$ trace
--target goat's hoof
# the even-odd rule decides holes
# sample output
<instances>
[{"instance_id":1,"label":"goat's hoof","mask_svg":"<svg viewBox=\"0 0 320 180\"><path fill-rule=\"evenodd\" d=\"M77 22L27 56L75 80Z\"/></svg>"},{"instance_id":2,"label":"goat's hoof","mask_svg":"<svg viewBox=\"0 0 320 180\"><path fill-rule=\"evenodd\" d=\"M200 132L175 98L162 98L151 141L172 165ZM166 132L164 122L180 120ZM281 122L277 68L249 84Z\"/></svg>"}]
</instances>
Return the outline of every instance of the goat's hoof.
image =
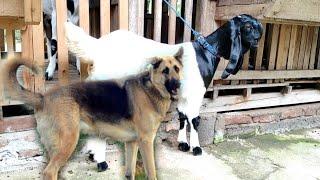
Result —
<instances>
[{"instance_id":1,"label":"goat's hoof","mask_svg":"<svg viewBox=\"0 0 320 180\"><path fill-rule=\"evenodd\" d=\"M94 154L91 154L90 152L89 156L89 160L93 162L94 162Z\"/></svg>"},{"instance_id":2,"label":"goat's hoof","mask_svg":"<svg viewBox=\"0 0 320 180\"><path fill-rule=\"evenodd\" d=\"M202 149L200 147L196 147L194 148L193 149L193 155L195 156L202 155Z\"/></svg>"},{"instance_id":3,"label":"goat's hoof","mask_svg":"<svg viewBox=\"0 0 320 180\"><path fill-rule=\"evenodd\" d=\"M186 143L179 143L178 148L180 151L186 152L190 150L190 146Z\"/></svg>"},{"instance_id":4,"label":"goat's hoof","mask_svg":"<svg viewBox=\"0 0 320 180\"><path fill-rule=\"evenodd\" d=\"M53 80L53 77L49 77L48 72L46 72L45 75L45 80L49 81Z\"/></svg>"},{"instance_id":5,"label":"goat's hoof","mask_svg":"<svg viewBox=\"0 0 320 180\"><path fill-rule=\"evenodd\" d=\"M97 164L98 172L102 172L107 170L108 166L109 165L105 162L107 161L103 161L103 162Z\"/></svg>"}]
</instances>

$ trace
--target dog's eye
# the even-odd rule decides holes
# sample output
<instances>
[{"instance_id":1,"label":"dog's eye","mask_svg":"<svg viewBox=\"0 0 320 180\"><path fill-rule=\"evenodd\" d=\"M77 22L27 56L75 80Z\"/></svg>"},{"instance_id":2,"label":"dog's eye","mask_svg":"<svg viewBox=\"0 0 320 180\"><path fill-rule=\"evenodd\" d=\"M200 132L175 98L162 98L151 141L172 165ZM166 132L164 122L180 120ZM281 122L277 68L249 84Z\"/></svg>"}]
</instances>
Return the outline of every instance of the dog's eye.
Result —
<instances>
[{"instance_id":1,"label":"dog's eye","mask_svg":"<svg viewBox=\"0 0 320 180\"><path fill-rule=\"evenodd\" d=\"M180 69L178 69L180 68L175 65L174 68L177 73L178 73Z\"/></svg>"},{"instance_id":2,"label":"dog's eye","mask_svg":"<svg viewBox=\"0 0 320 180\"><path fill-rule=\"evenodd\" d=\"M162 73L167 74L169 74L169 68L167 66L162 72Z\"/></svg>"}]
</instances>

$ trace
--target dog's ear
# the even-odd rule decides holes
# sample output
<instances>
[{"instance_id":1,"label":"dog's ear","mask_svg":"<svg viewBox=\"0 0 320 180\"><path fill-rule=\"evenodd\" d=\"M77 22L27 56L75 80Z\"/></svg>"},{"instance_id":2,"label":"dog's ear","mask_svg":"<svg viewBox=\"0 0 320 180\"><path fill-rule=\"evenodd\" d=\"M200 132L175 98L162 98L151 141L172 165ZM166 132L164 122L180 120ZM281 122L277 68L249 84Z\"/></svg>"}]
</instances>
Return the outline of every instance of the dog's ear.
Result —
<instances>
[{"instance_id":1,"label":"dog's ear","mask_svg":"<svg viewBox=\"0 0 320 180\"><path fill-rule=\"evenodd\" d=\"M158 57L155 57L151 59L151 63L153 67L153 69L157 69L160 65L162 63L162 59Z\"/></svg>"},{"instance_id":2,"label":"dog's ear","mask_svg":"<svg viewBox=\"0 0 320 180\"><path fill-rule=\"evenodd\" d=\"M174 56L175 60L176 58L178 62L182 65L182 57L184 53L184 51L183 47L180 47L178 51Z\"/></svg>"},{"instance_id":3,"label":"dog's ear","mask_svg":"<svg viewBox=\"0 0 320 180\"><path fill-rule=\"evenodd\" d=\"M240 29L241 17L237 16L229 21L229 27L228 25L230 31L231 45L230 51L229 62L221 77L223 79L227 78L230 74L236 74L239 70L243 62L242 46L241 39L241 33Z\"/></svg>"}]
</instances>

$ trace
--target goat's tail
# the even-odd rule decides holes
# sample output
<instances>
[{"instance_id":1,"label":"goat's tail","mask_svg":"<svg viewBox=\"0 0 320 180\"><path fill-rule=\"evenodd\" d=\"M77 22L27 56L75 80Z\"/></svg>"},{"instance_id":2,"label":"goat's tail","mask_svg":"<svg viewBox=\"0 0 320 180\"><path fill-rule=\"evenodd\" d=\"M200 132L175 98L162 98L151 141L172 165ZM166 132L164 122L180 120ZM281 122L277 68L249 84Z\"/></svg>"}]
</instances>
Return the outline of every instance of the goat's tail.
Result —
<instances>
[{"instance_id":1,"label":"goat's tail","mask_svg":"<svg viewBox=\"0 0 320 180\"><path fill-rule=\"evenodd\" d=\"M38 74L41 72L41 69L37 67L28 61L20 59L9 59L11 60L6 60L7 62L2 64L1 77L2 75L5 90L12 99L19 100L36 107L42 107L43 97L43 95L38 93L34 93L26 89L22 86L19 83L17 79L16 73L18 68L23 65L32 70L33 73Z\"/></svg>"}]
</instances>

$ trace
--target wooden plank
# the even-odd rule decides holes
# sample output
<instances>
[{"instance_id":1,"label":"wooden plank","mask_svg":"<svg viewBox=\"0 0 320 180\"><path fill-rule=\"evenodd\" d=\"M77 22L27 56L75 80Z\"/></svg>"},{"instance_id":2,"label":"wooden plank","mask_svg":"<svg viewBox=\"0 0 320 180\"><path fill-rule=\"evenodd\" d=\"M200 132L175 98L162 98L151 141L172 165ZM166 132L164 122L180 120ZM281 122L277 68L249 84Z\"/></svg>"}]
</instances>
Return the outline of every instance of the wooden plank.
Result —
<instances>
[{"instance_id":1,"label":"wooden plank","mask_svg":"<svg viewBox=\"0 0 320 180\"><path fill-rule=\"evenodd\" d=\"M272 30L272 34L270 48L270 52L268 53L269 57L267 58L269 58L269 62L268 69L271 70L275 69L276 56L278 47L278 43L279 33L280 25L276 24L273 24Z\"/></svg>"},{"instance_id":2,"label":"wooden plank","mask_svg":"<svg viewBox=\"0 0 320 180\"><path fill-rule=\"evenodd\" d=\"M216 8L215 19L216 20L228 20L240 14L249 14L260 19L263 19L263 15L266 10L268 9L269 5L267 4L252 4L248 5L239 5L221 6Z\"/></svg>"},{"instance_id":3,"label":"wooden plank","mask_svg":"<svg viewBox=\"0 0 320 180\"><path fill-rule=\"evenodd\" d=\"M0 29L0 52L5 50L5 42L4 33L4 29ZM0 60L1 58L1 52L0 54Z\"/></svg>"},{"instance_id":4,"label":"wooden plank","mask_svg":"<svg viewBox=\"0 0 320 180\"><path fill-rule=\"evenodd\" d=\"M249 99L251 96L252 92L252 88L247 88L243 90L243 97L247 99Z\"/></svg>"},{"instance_id":5,"label":"wooden plank","mask_svg":"<svg viewBox=\"0 0 320 180\"><path fill-rule=\"evenodd\" d=\"M245 59L243 59L242 70L248 70L249 65L250 51L250 50L246 53L245 53L243 58ZM246 81L244 80L239 82L241 83L239 84L246 84Z\"/></svg>"},{"instance_id":6,"label":"wooden plank","mask_svg":"<svg viewBox=\"0 0 320 180\"><path fill-rule=\"evenodd\" d=\"M276 19L284 21L288 21L291 20L295 21L314 22L319 24L320 22L320 17L319 13L320 5L320 1L318 0L303 0L305 1L297 0L276 0L272 6L268 8L264 14L264 18L272 20Z\"/></svg>"},{"instance_id":7,"label":"wooden plank","mask_svg":"<svg viewBox=\"0 0 320 180\"><path fill-rule=\"evenodd\" d=\"M144 34L144 5L145 1L129 1L129 30L136 33L137 34L141 36L145 35Z\"/></svg>"},{"instance_id":8,"label":"wooden plank","mask_svg":"<svg viewBox=\"0 0 320 180\"><path fill-rule=\"evenodd\" d=\"M110 4L110 0L100 0L100 35L102 36L107 34L110 33Z\"/></svg>"},{"instance_id":9,"label":"wooden plank","mask_svg":"<svg viewBox=\"0 0 320 180\"><path fill-rule=\"evenodd\" d=\"M82 29L87 33L89 34L90 32L89 12L89 1L87 0L80 0L79 3L79 24ZM85 80L88 75L87 69L88 65L88 64L80 62L80 74L81 80Z\"/></svg>"},{"instance_id":10,"label":"wooden plank","mask_svg":"<svg viewBox=\"0 0 320 180\"><path fill-rule=\"evenodd\" d=\"M20 0L0 0L0 10L1 16L6 17L24 17L24 1Z\"/></svg>"},{"instance_id":11,"label":"wooden plank","mask_svg":"<svg viewBox=\"0 0 320 180\"><path fill-rule=\"evenodd\" d=\"M8 55L8 59L13 58L14 54L14 44L13 33L13 29L7 29L6 33L7 47Z\"/></svg>"},{"instance_id":12,"label":"wooden plank","mask_svg":"<svg viewBox=\"0 0 320 180\"><path fill-rule=\"evenodd\" d=\"M227 96L220 96L214 101L210 99L206 98L203 101L203 105L201 109L200 108L200 113L213 112L232 111L244 109L250 109L270 107L289 105L305 103L318 102L320 101L320 90L311 90L307 89L305 90L293 90L291 93L284 96L282 93L260 93L252 94L250 98L245 98L242 96L237 95Z\"/></svg>"},{"instance_id":13,"label":"wooden plank","mask_svg":"<svg viewBox=\"0 0 320 180\"><path fill-rule=\"evenodd\" d=\"M24 0L24 21L27 23L31 23L32 21L32 0Z\"/></svg>"},{"instance_id":14,"label":"wooden plank","mask_svg":"<svg viewBox=\"0 0 320 180\"><path fill-rule=\"evenodd\" d=\"M129 16L128 12L129 14L128 0L119 0L119 9L118 13L119 17L119 28L122 29L128 30L129 28Z\"/></svg>"},{"instance_id":15,"label":"wooden plank","mask_svg":"<svg viewBox=\"0 0 320 180\"><path fill-rule=\"evenodd\" d=\"M310 57L311 49L313 34L314 30L313 27L308 27L308 34L306 42L306 46L303 63L303 69L308 69L310 61Z\"/></svg>"},{"instance_id":16,"label":"wooden plank","mask_svg":"<svg viewBox=\"0 0 320 180\"><path fill-rule=\"evenodd\" d=\"M65 35L63 25L67 20L67 8L66 1L56 1L57 21L57 32L58 52L59 59L58 63L59 67L58 71L59 83L63 85L68 84L69 80L68 76L69 74L68 52L68 49L66 45Z\"/></svg>"},{"instance_id":17,"label":"wooden plank","mask_svg":"<svg viewBox=\"0 0 320 180\"><path fill-rule=\"evenodd\" d=\"M168 32L168 44L175 44L175 40L176 28L176 15L174 11L173 11L169 8L168 7L169 15ZM176 9L176 1L178 0L171 0L170 2L172 6Z\"/></svg>"},{"instance_id":18,"label":"wooden plank","mask_svg":"<svg viewBox=\"0 0 320 180\"><path fill-rule=\"evenodd\" d=\"M278 70L282 70L286 69L287 57L288 57L289 45L290 40L291 26L287 25L281 25L280 35L279 40L278 50L277 59L276 69Z\"/></svg>"},{"instance_id":19,"label":"wooden plank","mask_svg":"<svg viewBox=\"0 0 320 180\"><path fill-rule=\"evenodd\" d=\"M89 1L87 0L79 0L79 26L87 33L91 32L90 31L89 16Z\"/></svg>"},{"instance_id":20,"label":"wooden plank","mask_svg":"<svg viewBox=\"0 0 320 180\"><path fill-rule=\"evenodd\" d=\"M271 1L272 0L224 0L222 1L218 1L217 7L218 6L223 6L238 5L243 5L258 4L267 3Z\"/></svg>"},{"instance_id":21,"label":"wooden plank","mask_svg":"<svg viewBox=\"0 0 320 180\"><path fill-rule=\"evenodd\" d=\"M263 57L264 47L265 40L266 30L266 25L265 23L261 24L263 25L264 31L262 36L260 40L258 45L256 57L255 62L255 70L261 70L262 61Z\"/></svg>"},{"instance_id":22,"label":"wooden plank","mask_svg":"<svg viewBox=\"0 0 320 180\"><path fill-rule=\"evenodd\" d=\"M290 84L286 82L284 83L280 83L264 84L254 84L238 85L218 85L211 87L213 88L208 88L208 90L217 90L234 89L238 89L255 88L259 88L274 87L287 86Z\"/></svg>"},{"instance_id":23,"label":"wooden plank","mask_svg":"<svg viewBox=\"0 0 320 180\"><path fill-rule=\"evenodd\" d=\"M297 36L295 40L295 44L296 44L294 51L293 64L293 68L291 69L298 69L299 59L300 46L301 42L302 34L302 26L298 26L297 31Z\"/></svg>"},{"instance_id":24,"label":"wooden plank","mask_svg":"<svg viewBox=\"0 0 320 180\"><path fill-rule=\"evenodd\" d=\"M308 35L308 28L307 26L303 26L302 29L301 41L299 53L298 65L297 69L303 69L304 59L305 51L306 47L306 43Z\"/></svg>"},{"instance_id":25,"label":"wooden plank","mask_svg":"<svg viewBox=\"0 0 320 180\"><path fill-rule=\"evenodd\" d=\"M202 33L202 35L206 36L210 34L215 30L218 28L218 24L216 22L214 17L216 13L216 1L201 0L197 0L196 19L195 23L196 22L195 26L197 31L201 33Z\"/></svg>"},{"instance_id":26,"label":"wooden plank","mask_svg":"<svg viewBox=\"0 0 320 180\"><path fill-rule=\"evenodd\" d=\"M187 24L192 25L192 20L193 4L193 0L186 0L185 3L185 20L189 23ZM183 39L184 42L188 42L191 41L191 31L185 24L184 28L184 32Z\"/></svg>"},{"instance_id":27,"label":"wooden plank","mask_svg":"<svg viewBox=\"0 0 320 180\"><path fill-rule=\"evenodd\" d=\"M214 101L210 99L204 99L202 109L201 107L200 113L214 112L231 111L245 109L250 109L270 107L288 105L299 104L303 103L320 102L320 90L293 90L290 94L284 95L280 93L260 93L252 94L250 98L245 98L242 96L237 95L229 96L220 96Z\"/></svg>"},{"instance_id":28,"label":"wooden plank","mask_svg":"<svg viewBox=\"0 0 320 180\"><path fill-rule=\"evenodd\" d=\"M35 24L39 24L42 20L43 15L42 12L42 0L32 0L32 20L33 22L31 23Z\"/></svg>"},{"instance_id":29,"label":"wooden plank","mask_svg":"<svg viewBox=\"0 0 320 180\"><path fill-rule=\"evenodd\" d=\"M44 69L44 64L45 60L44 53L44 39L43 22L41 17L40 22L40 24L38 25L34 25L32 26L33 34L33 49L35 49L35 51L33 51L33 64L37 65L39 67L43 67L40 69ZM34 91L40 93L44 93L45 91L45 80L43 74L45 73L40 73L34 76ZM40 9L42 13L42 3L38 2L40 3Z\"/></svg>"},{"instance_id":30,"label":"wooden plank","mask_svg":"<svg viewBox=\"0 0 320 180\"><path fill-rule=\"evenodd\" d=\"M32 26L30 25L28 25L26 29L21 31L22 35L22 51L21 55L23 59L30 61L33 61L33 50L34 52L33 43L33 35ZM32 91L34 90L34 76L33 76L25 69L23 72L23 86L28 89Z\"/></svg>"},{"instance_id":31,"label":"wooden plank","mask_svg":"<svg viewBox=\"0 0 320 180\"><path fill-rule=\"evenodd\" d=\"M293 65L295 52L297 44L297 41L296 41L298 33L298 26L296 25L292 25L291 33L290 38L290 43L288 55L287 68L288 69L293 69Z\"/></svg>"},{"instance_id":32,"label":"wooden plank","mask_svg":"<svg viewBox=\"0 0 320 180\"><path fill-rule=\"evenodd\" d=\"M153 40L158 41L156 42L161 42L161 34L162 18L162 0L155 0L154 11L154 23L153 36Z\"/></svg>"},{"instance_id":33,"label":"wooden plank","mask_svg":"<svg viewBox=\"0 0 320 180\"><path fill-rule=\"evenodd\" d=\"M2 121L0 121L0 133L6 133L23 131L32 129L36 127L36 122L34 116L30 115L27 115L23 116L19 116L3 118L5 119Z\"/></svg>"},{"instance_id":34,"label":"wooden plank","mask_svg":"<svg viewBox=\"0 0 320 180\"><path fill-rule=\"evenodd\" d=\"M312 36L311 49L310 58L309 69L314 69L315 65L316 51L317 45L317 41L319 32L319 28L317 27L313 27L314 29ZM318 61L320 60L319 58Z\"/></svg>"},{"instance_id":35,"label":"wooden plank","mask_svg":"<svg viewBox=\"0 0 320 180\"><path fill-rule=\"evenodd\" d=\"M287 79L306 78L319 78L320 76L320 70L316 69L318 70L260 70L262 71L249 70L247 71L241 70L235 75L231 75L225 80L243 80L262 79ZM221 76L223 71L216 71L213 80L217 80L221 79Z\"/></svg>"}]
</instances>

